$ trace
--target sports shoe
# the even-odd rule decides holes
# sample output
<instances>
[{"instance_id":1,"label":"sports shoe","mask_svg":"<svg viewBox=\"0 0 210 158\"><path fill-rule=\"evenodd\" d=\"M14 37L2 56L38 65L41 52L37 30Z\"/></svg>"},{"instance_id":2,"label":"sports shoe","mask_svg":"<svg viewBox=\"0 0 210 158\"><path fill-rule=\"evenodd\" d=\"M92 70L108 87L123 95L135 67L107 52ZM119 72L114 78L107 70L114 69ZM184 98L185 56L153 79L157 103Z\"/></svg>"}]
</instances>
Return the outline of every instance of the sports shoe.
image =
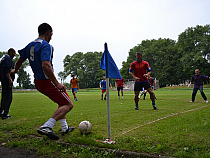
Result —
<instances>
[{"instance_id":1,"label":"sports shoe","mask_svg":"<svg viewBox=\"0 0 210 158\"><path fill-rule=\"evenodd\" d=\"M139 107L135 107L135 110L139 110Z\"/></svg>"},{"instance_id":2,"label":"sports shoe","mask_svg":"<svg viewBox=\"0 0 210 158\"><path fill-rule=\"evenodd\" d=\"M68 129L66 131L62 131L61 135L62 133L62 137L63 136L67 134L69 133L67 132L71 132L76 128L72 127L69 127L68 125Z\"/></svg>"},{"instance_id":3,"label":"sports shoe","mask_svg":"<svg viewBox=\"0 0 210 158\"><path fill-rule=\"evenodd\" d=\"M57 135L53 133L52 128L46 127L40 127L37 131L39 134L44 135L45 135L52 140L58 140L59 139L59 135L58 137Z\"/></svg>"},{"instance_id":4,"label":"sports shoe","mask_svg":"<svg viewBox=\"0 0 210 158\"><path fill-rule=\"evenodd\" d=\"M100 99L103 100L103 98Z\"/></svg>"},{"instance_id":5,"label":"sports shoe","mask_svg":"<svg viewBox=\"0 0 210 158\"><path fill-rule=\"evenodd\" d=\"M155 110L158 110L156 106L153 106L154 111Z\"/></svg>"},{"instance_id":6,"label":"sports shoe","mask_svg":"<svg viewBox=\"0 0 210 158\"><path fill-rule=\"evenodd\" d=\"M2 119L6 119L15 118L9 115L6 116L2 115Z\"/></svg>"},{"instance_id":7,"label":"sports shoe","mask_svg":"<svg viewBox=\"0 0 210 158\"><path fill-rule=\"evenodd\" d=\"M208 103L208 100L205 100L206 103Z\"/></svg>"},{"instance_id":8,"label":"sports shoe","mask_svg":"<svg viewBox=\"0 0 210 158\"><path fill-rule=\"evenodd\" d=\"M76 101L78 101L77 97L75 100Z\"/></svg>"},{"instance_id":9,"label":"sports shoe","mask_svg":"<svg viewBox=\"0 0 210 158\"><path fill-rule=\"evenodd\" d=\"M190 101L192 103L195 101Z\"/></svg>"},{"instance_id":10,"label":"sports shoe","mask_svg":"<svg viewBox=\"0 0 210 158\"><path fill-rule=\"evenodd\" d=\"M106 100L106 98L103 99Z\"/></svg>"}]
</instances>

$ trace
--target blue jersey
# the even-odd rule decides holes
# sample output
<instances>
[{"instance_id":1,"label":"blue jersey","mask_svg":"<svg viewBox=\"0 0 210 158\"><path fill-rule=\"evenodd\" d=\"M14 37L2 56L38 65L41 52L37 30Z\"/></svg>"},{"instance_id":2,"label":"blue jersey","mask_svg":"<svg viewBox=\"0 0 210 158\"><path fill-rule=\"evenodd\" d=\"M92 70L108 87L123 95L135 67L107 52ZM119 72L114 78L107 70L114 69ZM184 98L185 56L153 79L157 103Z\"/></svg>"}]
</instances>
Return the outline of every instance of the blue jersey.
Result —
<instances>
[{"instance_id":1,"label":"blue jersey","mask_svg":"<svg viewBox=\"0 0 210 158\"><path fill-rule=\"evenodd\" d=\"M53 53L53 47L46 41L42 39L38 38L30 43L24 48L23 49L18 51L22 59L24 60L28 59L31 67L34 74L34 78L37 80L48 79L48 78L43 71L42 66L42 62L45 61L50 61L51 63L52 69L53 67L52 63Z\"/></svg>"},{"instance_id":2,"label":"blue jersey","mask_svg":"<svg viewBox=\"0 0 210 158\"><path fill-rule=\"evenodd\" d=\"M103 80L99 83L102 87L102 89L106 89L106 80ZM109 83L110 85L110 82Z\"/></svg>"}]
</instances>

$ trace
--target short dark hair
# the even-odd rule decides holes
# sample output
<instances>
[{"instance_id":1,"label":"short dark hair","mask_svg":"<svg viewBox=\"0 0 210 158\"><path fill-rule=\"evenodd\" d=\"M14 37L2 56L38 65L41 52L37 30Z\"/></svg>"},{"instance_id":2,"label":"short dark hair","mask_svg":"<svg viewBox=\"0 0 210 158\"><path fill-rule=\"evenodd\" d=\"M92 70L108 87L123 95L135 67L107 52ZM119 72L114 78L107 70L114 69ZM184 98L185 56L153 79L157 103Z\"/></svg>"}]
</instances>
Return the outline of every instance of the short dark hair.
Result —
<instances>
[{"instance_id":1,"label":"short dark hair","mask_svg":"<svg viewBox=\"0 0 210 158\"><path fill-rule=\"evenodd\" d=\"M50 30L52 33L52 28L49 24L45 23L43 23L39 25L38 30L39 35L44 35L46 32Z\"/></svg>"},{"instance_id":2,"label":"short dark hair","mask_svg":"<svg viewBox=\"0 0 210 158\"><path fill-rule=\"evenodd\" d=\"M136 55L138 55L138 54L142 56L142 53L141 52L137 52Z\"/></svg>"},{"instance_id":3,"label":"short dark hair","mask_svg":"<svg viewBox=\"0 0 210 158\"><path fill-rule=\"evenodd\" d=\"M11 47L8 51L8 54L12 53L10 52L14 52L16 51L12 48Z\"/></svg>"}]
</instances>

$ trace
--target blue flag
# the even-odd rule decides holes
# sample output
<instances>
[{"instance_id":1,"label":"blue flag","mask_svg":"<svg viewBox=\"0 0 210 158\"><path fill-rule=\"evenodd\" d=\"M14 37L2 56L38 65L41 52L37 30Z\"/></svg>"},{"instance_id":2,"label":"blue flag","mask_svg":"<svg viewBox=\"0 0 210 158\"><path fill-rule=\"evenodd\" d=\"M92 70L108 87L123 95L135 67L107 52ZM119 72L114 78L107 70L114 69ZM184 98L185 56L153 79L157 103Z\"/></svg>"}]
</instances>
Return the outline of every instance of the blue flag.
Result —
<instances>
[{"instance_id":1,"label":"blue flag","mask_svg":"<svg viewBox=\"0 0 210 158\"><path fill-rule=\"evenodd\" d=\"M101 59L100 69L106 70L106 78L110 78L109 77L113 78L122 79L121 75L118 68L117 67L117 66L114 61L111 55L108 50L107 45L107 43L105 43L105 49Z\"/></svg>"}]
</instances>

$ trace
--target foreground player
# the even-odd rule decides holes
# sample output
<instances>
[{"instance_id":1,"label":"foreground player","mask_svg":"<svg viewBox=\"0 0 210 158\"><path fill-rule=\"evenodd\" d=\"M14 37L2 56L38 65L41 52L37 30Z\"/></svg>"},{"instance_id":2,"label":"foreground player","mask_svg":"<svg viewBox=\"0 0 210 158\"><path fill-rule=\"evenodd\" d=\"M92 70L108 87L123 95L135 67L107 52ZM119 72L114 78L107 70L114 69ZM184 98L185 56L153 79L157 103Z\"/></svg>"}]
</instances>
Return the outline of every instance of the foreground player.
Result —
<instances>
[{"instance_id":1,"label":"foreground player","mask_svg":"<svg viewBox=\"0 0 210 158\"><path fill-rule=\"evenodd\" d=\"M147 78L151 73L151 68L149 66L148 62L142 60L142 53L138 52L136 55L137 60L131 63L130 70L129 68L129 73L135 80L134 90L135 94L135 99L134 97L135 105L135 110L138 110L139 108L138 104L139 100L139 93L142 89L144 86L144 89L148 91L150 95L150 99L152 100L152 103L154 110L157 110L157 108L155 104L155 96L153 92L152 88ZM134 70L134 74L133 72Z\"/></svg>"},{"instance_id":2,"label":"foreground player","mask_svg":"<svg viewBox=\"0 0 210 158\"><path fill-rule=\"evenodd\" d=\"M18 51L20 56L16 63L14 73L17 73L19 68L26 59L28 59L31 67L34 74L34 81L36 89L40 92L47 96L52 100L58 104L58 108L47 122L37 130L39 134L45 135L49 137L50 139L55 140L60 139L57 135L53 133L52 129L55 123L60 120L62 128L62 135L66 134L74 129L72 126L71 128L67 125L66 118L66 114L73 108L73 104L68 95L66 91L66 87L63 84L59 83L54 74L53 69L52 61L53 55L53 47L49 43L51 39L53 32L52 27L46 23L42 23L38 28L39 37L30 43L23 49Z\"/></svg>"},{"instance_id":3,"label":"foreground player","mask_svg":"<svg viewBox=\"0 0 210 158\"><path fill-rule=\"evenodd\" d=\"M199 89L203 98L206 102L207 104L208 102L207 98L204 92L203 91L203 81L209 79L210 79L210 77L208 76L203 75L199 73L199 69L196 69L195 71L195 75L193 75L191 79L190 84L190 86L192 82L194 82L194 86L192 96L192 100L189 102L193 102L195 101L195 97L197 93L197 92Z\"/></svg>"},{"instance_id":4,"label":"foreground player","mask_svg":"<svg viewBox=\"0 0 210 158\"><path fill-rule=\"evenodd\" d=\"M75 76L76 75L72 74L72 79L70 80L69 91L72 85L72 93L74 97L74 101L77 101L78 100L76 96L77 90L79 90L79 86L78 82L76 78L74 78Z\"/></svg>"},{"instance_id":5,"label":"foreground player","mask_svg":"<svg viewBox=\"0 0 210 158\"><path fill-rule=\"evenodd\" d=\"M123 91L124 83L124 79L123 78L121 79L116 79L115 83L115 87L117 87L118 94L119 100L120 98L120 92L121 90L122 98L123 100Z\"/></svg>"}]
</instances>

